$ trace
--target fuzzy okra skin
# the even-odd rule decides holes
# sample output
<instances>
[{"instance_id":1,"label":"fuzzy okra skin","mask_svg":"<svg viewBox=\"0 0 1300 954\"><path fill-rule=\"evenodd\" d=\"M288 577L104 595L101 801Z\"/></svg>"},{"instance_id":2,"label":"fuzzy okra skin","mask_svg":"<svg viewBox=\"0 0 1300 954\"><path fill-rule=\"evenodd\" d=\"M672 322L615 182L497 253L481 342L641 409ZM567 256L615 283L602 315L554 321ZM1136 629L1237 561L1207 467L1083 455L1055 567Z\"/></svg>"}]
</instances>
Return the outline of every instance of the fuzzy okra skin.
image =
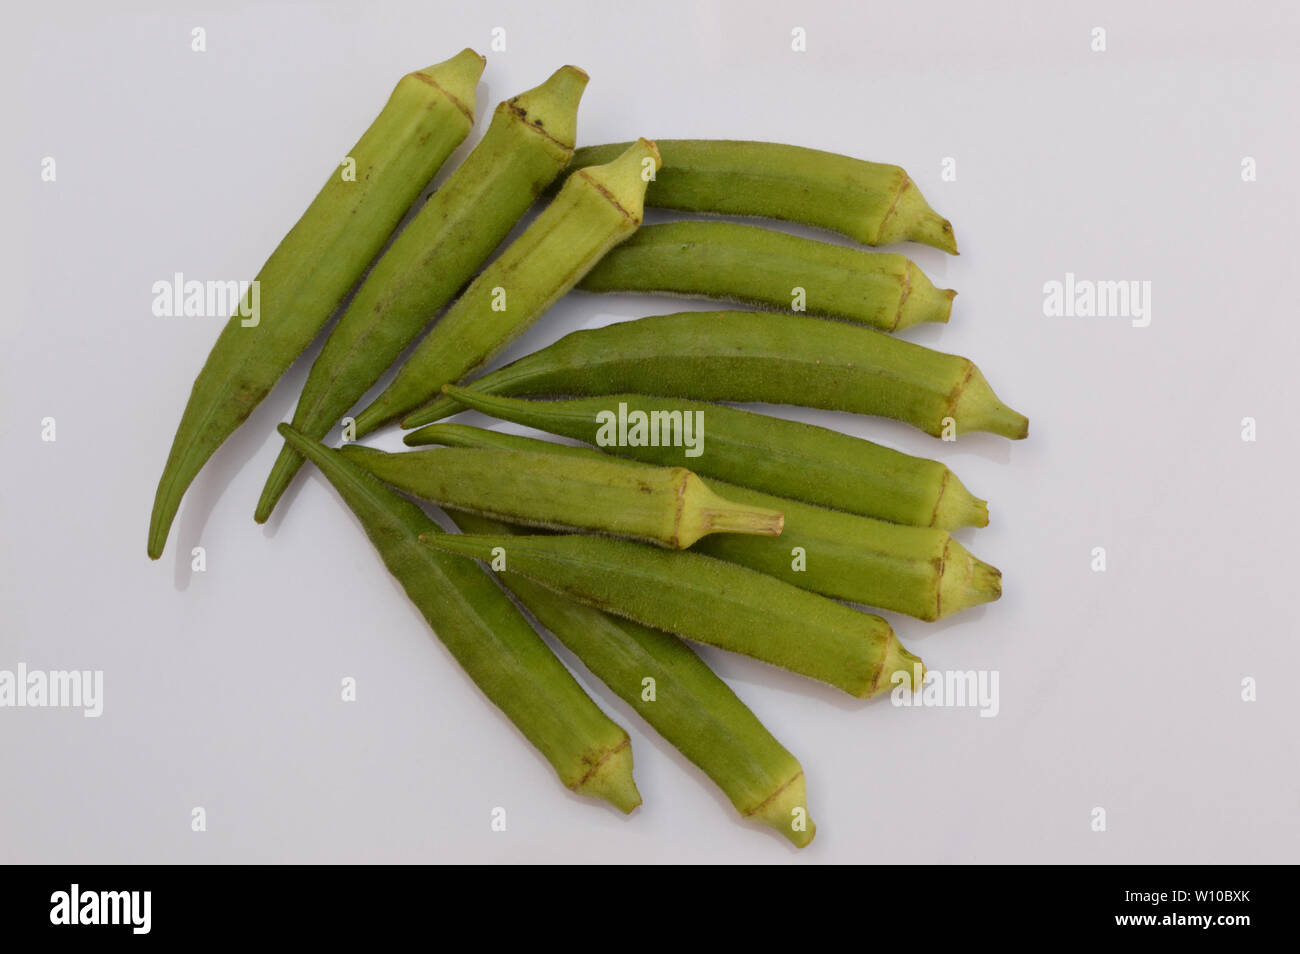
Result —
<instances>
[{"instance_id":1,"label":"fuzzy okra skin","mask_svg":"<svg viewBox=\"0 0 1300 954\"><path fill-rule=\"evenodd\" d=\"M988 525L987 503L971 494L951 470L938 461L912 456L830 429L717 404L636 394L625 394L551 401L516 399L448 385L443 392L466 407L488 415L600 446L613 454L663 466L685 464L701 476L720 479L785 497L902 524L947 529ZM439 424L405 434L404 442L412 447L432 442ZM639 443L633 443L632 414L644 415ZM687 433L698 443L697 454L683 455Z\"/></svg>"},{"instance_id":2,"label":"fuzzy okra skin","mask_svg":"<svg viewBox=\"0 0 1300 954\"><path fill-rule=\"evenodd\" d=\"M805 775L798 760L776 740L755 715L685 642L677 637L578 603L516 574L506 574L502 581L522 605L593 673L718 785L742 817L770 826L800 848L812 841L816 830L807 810ZM475 514L451 512L452 519L465 533L516 534L510 526ZM653 679L654 698L645 699L645 679Z\"/></svg>"},{"instance_id":3,"label":"fuzzy okra skin","mask_svg":"<svg viewBox=\"0 0 1300 954\"><path fill-rule=\"evenodd\" d=\"M472 127L476 87L485 59L468 48L452 59L401 78L387 104L347 156L355 163L355 177L336 171L263 266L255 280L258 291L258 315L245 317L250 297L229 320L196 378L156 491L148 540L149 557L159 559L183 495L210 456L248 417L297 357L305 350L387 240L417 196Z\"/></svg>"},{"instance_id":4,"label":"fuzzy okra skin","mask_svg":"<svg viewBox=\"0 0 1300 954\"><path fill-rule=\"evenodd\" d=\"M481 366L512 341L570 290L610 248L631 235L641 224L646 181L660 163L656 144L643 138L606 164L586 169L570 177L556 198L506 250L474 280L414 351L388 388L355 419L357 437L406 415L439 395L442 384L454 383Z\"/></svg>"},{"instance_id":5,"label":"fuzzy okra skin","mask_svg":"<svg viewBox=\"0 0 1300 954\"><path fill-rule=\"evenodd\" d=\"M635 538L672 549L687 548L705 535L717 533L779 535L782 524L782 513L765 508L733 504L712 492L697 476L684 468L632 464L607 458L583 460L536 452L492 449L449 448L393 454L353 444L342 447L342 454L387 484L425 500L536 527L582 529Z\"/></svg>"},{"instance_id":6,"label":"fuzzy okra skin","mask_svg":"<svg viewBox=\"0 0 1300 954\"><path fill-rule=\"evenodd\" d=\"M660 140L665 167L647 192L647 205L683 211L773 218L831 230L873 247L914 240L956 255L957 247L951 223L933 211L905 171L898 166L865 161L834 153L777 143L723 140ZM580 148L575 154L569 170L607 161L627 144L608 144Z\"/></svg>"},{"instance_id":7,"label":"fuzzy okra skin","mask_svg":"<svg viewBox=\"0 0 1300 954\"><path fill-rule=\"evenodd\" d=\"M963 357L939 352L863 327L813 318L757 312L711 311L654 316L571 333L543 349L480 377L467 385L471 390L500 395L604 395L633 392L701 400L787 404L890 417L940 438L949 427L953 432L988 431L1016 440L1027 436L1028 419L1000 402L974 363ZM408 426L430 423L456 411L458 404L446 395L407 421Z\"/></svg>"},{"instance_id":8,"label":"fuzzy okra skin","mask_svg":"<svg viewBox=\"0 0 1300 954\"><path fill-rule=\"evenodd\" d=\"M535 535L531 536L430 534L419 539L440 551L486 561L500 574L517 573L567 597L650 627L755 658L831 685L862 699L892 690L896 677L910 684L923 665L903 647L886 621L742 566L690 551L672 551L609 537L578 535Z\"/></svg>"},{"instance_id":9,"label":"fuzzy okra skin","mask_svg":"<svg viewBox=\"0 0 1300 954\"><path fill-rule=\"evenodd\" d=\"M693 549L761 572L822 595L934 621L964 609L1001 598L1001 571L975 557L945 530L900 525L772 495L710 478L707 485L728 499L780 511L784 517L782 535L776 539L723 535L701 539ZM502 432L451 424L436 424L426 429L428 441L451 447L487 447L577 458L595 463L614 459L593 448L570 446Z\"/></svg>"},{"instance_id":10,"label":"fuzzy okra skin","mask_svg":"<svg viewBox=\"0 0 1300 954\"><path fill-rule=\"evenodd\" d=\"M685 221L643 227L637 234L605 256L577 287L585 291L656 293L727 300L767 309L843 319L893 333L923 322L948 322L955 292L937 289L917 266L902 255L847 248L762 227L717 221Z\"/></svg>"},{"instance_id":11,"label":"fuzzy okra skin","mask_svg":"<svg viewBox=\"0 0 1300 954\"><path fill-rule=\"evenodd\" d=\"M430 320L473 275L550 182L563 170L573 152L579 103L589 77L575 66L564 66L540 86L500 103L482 140L408 224L374 266L330 334L309 373L292 420L295 429L321 439L397 359ZM286 443L277 459L257 505L255 520L265 522L304 460Z\"/></svg>"},{"instance_id":12,"label":"fuzzy okra skin","mask_svg":"<svg viewBox=\"0 0 1300 954\"><path fill-rule=\"evenodd\" d=\"M278 430L305 457L313 461L351 509L384 562L443 643L474 682L548 760L566 786L578 793L606 800L624 812L631 812L641 801L633 777L630 741L625 731L599 709L491 577L475 564L439 553L418 541L443 532L420 508L383 485L340 454L282 424Z\"/></svg>"}]
</instances>

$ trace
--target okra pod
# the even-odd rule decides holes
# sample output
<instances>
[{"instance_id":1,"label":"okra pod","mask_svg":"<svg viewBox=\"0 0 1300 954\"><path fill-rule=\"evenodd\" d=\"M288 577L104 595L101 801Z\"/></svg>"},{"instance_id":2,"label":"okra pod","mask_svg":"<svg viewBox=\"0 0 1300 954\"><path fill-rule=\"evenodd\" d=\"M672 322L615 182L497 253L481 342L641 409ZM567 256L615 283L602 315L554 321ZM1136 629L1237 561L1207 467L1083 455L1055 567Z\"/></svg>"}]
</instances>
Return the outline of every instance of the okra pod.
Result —
<instances>
[{"instance_id":1,"label":"okra pod","mask_svg":"<svg viewBox=\"0 0 1300 954\"><path fill-rule=\"evenodd\" d=\"M418 541L442 533L418 506L394 492L342 456L281 423L278 430L305 457L313 461L351 509L384 562L439 638L489 700L501 709L550 763L568 789L608 801L626 814L642 801L633 780L630 741L625 731L599 709L491 577L475 564L445 556Z\"/></svg>"},{"instance_id":2,"label":"okra pod","mask_svg":"<svg viewBox=\"0 0 1300 954\"><path fill-rule=\"evenodd\" d=\"M388 388L355 419L358 437L403 416L440 395L441 385L455 382L474 371L513 340L571 289L610 248L634 232L641 222L646 181L660 163L655 143L641 139L604 165L592 167L570 177L556 198L506 250L476 278L414 351Z\"/></svg>"},{"instance_id":3,"label":"okra pod","mask_svg":"<svg viewBox=\"0 0 1300 954\"><path fill-rule=\"evenodd\" d=\"M701 476L720 479L780 496L903 524L950 529L988 524L987 503L971 494L949 468L937 461L913 456L830 429L717 404L633 394L554 401L516 399L448 385L443 391L463 406L502 419L600 446L610 453L664 466L684 463ZM436 442L437 425L407 433L404 440L411 447Z\"/></svg>"},{"instance_id":4,"label":"okra pod","mask_svg":"<svg viewBox=\"0 0 1300 954\"><path fill-rule=\"evenodd\" d=\"M656 293L732 301L759 308L849 320L891 333L925 322L948 322L955 292L937 289L917 266L902 255L847 248L757 226L709 221L687 221L642 227L631 239L609 252L577 287L588 292Z\"/></svg>"},{"instance_id":5,"label":"okra pod","mask_svg":"<svg viewBox=\"0 0 1300 954\"><path fill-rule=\"evenodd\" d=\"M350 161L332 175L292 230L287 234L258 273L253 288L226 325L196 379L156 491L148 540L149 557L160 558L182 496L211 455L258 405L289 366L306 349L385 242L429 180L472 128L476 86L485 60L468 48L447 62L402 77L385 107L347 156Z\"/></svg>"},{"instance_id":6,"label":"okra pod","mask_svg":"<svg viewBox=\"0 0 1300 954\"><path fill-rule=\"evenodd\" d=\"M580 535L542 535L526 536L427 534L419 539L437 550L487 562L500 574L516 573L572 599L682 637L746 655L829 684L861 699L892 690L896 672L909 684L921 661L903 648L887 622L748 568L690 551L671 551L611 537Z\"/></svg>"},{"instance_id":7,"label":"okra pod","mask_svg":"<svg viewBox=\"0 0 1300 954\"><path fill-rule=\"evenodd\" d=\"M322 438L398 358L403 351L484 262L548 184L563 170L573 152L578 106L589 77L579 68L565 65L540 86L500 103L482 140L408 224L376 263L330 334L309 373L293 417L292 426L314 438ZM286 443L280 452L258 502L255 519L264 523L301 465L303 458Z\"/></svg>"},{"instance_id":8,"label":"okra pod","mask_svg":"<svg viewBox=\"0 0 1300 954\"><path fill-rule=\"evenodd\" d=\"M797 759L773 737L756 716L686 643L675 636L603 612L560 595L516 574L507 574L502 581L528 611L582 661L584 665L718 785L742 817L755 820L778 831L799 848L812 841L816 828L807 811L805 775ZM452 512L451 517L461 529L469 533L514 534L510 526L475 514Z\"/></svg>"},{"instance_id":9,"label":"okra pod","mask_svg":"<svg viewBox=\"0 0 1300 954\"><path fill-rule=\"evenodd\" d=\"M723 535L701 539L692 549L762 572L821 595L903 613L929 622L1001 597L1001 572L975 557L947 532L937 529L899 525L779 497L709 478L709 488L731 500L780 511L785 517L781 536L777 539ZM428 427L427 440L452 447L493 448L582 459L594 465L613 459L593 448L568 446L517 435L451 424L439 424Z\"/></svg>"},{"instance_id":10,"label":"okra pod","mask_svg":"<svg viewBox=\"0 0 1300 954\"><path fill-rule=\"evenodd\" d=\"M936 437L972 431L990 431L1015 440L1027 436L1028 420L1001 402L971 360L929 349L864 327L806 317L753 312L723 311L681 313L637 319L568 334L551 345L469 383L472 390L499 395L602 395L635 392L712 401L753 402L796 405L890 417L912 425ZM402 422L409 427L426 424L455 412L457 403L445 396Z\"/></svg>"},{"instance_id":11,"label":"okra pod","mask_svg":"<svg viewBox=\"0 0 1300 954\"><path fill-rule=\"evenodd\" d=\"M745 505L737 506L715 494L695 475L684 468L633 464L604 457L586 461L544 453L490 449L442 449L392 454L350 443L342 448L344 455L389 485L428 501L535 527L583 529L635 538L673 549L688 547L707 534L720 533L779 535L783 518L779 511Z\"/></svg>"},{"instance_id":12,"label":"okra pod","mask_svg":"<svg viewBox=\"0 0 1300 954\"><path fill-rule=\"evenodd\" d=\"M648 191L646 205L690 212L752 216L784 220L838 232L866 245L879 246L904 241L917 241L956 255L957 248L951 223L933 211L903 168L812 149L778 143L719 140L658 140L665 166ZM627 144L608 144L577 149L569 169L577 171L588 165L606 162Z\"/></svg>"}]
</instances>

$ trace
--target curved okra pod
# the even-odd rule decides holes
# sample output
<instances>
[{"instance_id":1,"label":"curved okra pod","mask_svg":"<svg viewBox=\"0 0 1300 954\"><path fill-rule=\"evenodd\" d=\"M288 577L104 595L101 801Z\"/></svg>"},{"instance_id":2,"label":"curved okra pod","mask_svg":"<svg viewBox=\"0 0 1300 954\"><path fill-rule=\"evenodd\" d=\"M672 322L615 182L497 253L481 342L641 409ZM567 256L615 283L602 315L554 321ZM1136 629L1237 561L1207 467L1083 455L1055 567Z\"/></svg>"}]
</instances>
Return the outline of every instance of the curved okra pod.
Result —
<instances>
[{"instance_id":1,"label":"curved okra pod","mask_svg":"<svg viewBox=\"0 0 1300 954\"><path fill-rule=\"evenodd\" d=\"M754 714L685 642L674 636L606 613L566 598L516 574L506 574L503 581L521 604L593 673L718 785L742 816L772 827L800 848L812 841L816 828L807 811L805 776L797 759L775 739ZM507 525L477 515L453 512L450 517L465 532L507 534L516 532ZM648 700L645 693L646 679L652 680L655 694Z\"/></svg>"},{"instance_id":2,"label":"curved okra pod","mask_svg":"<svg viewBox=\"0 0 1300 954\"><path fill-rule=\"evenodd\" d=\"M775 496L710 478L707 485L728 499L783 512L784 524L780 538L722 535L701 539L692 549L759 571L824 596L906 614L929 622L960 611L1001 597L1001 572L973 555L948 533L937 529L899 525ZM592 463L617 459L592 448L568 446L517 435L454 424L436 424L427 428L426 440L453 447L487 447L568 457Z\"/></svg>"},{"instance_id":3,"label":"curved okra pod","mask_svg":"<svg viewBox=\"0 0 1300 954\"><path fill-rule=\"evenodd\" d=\"M349 153L355 175L333 174L291 231L285 236L257 275L252 291L226 325L194 383L155 495L148 541L149 557L160 557L183 494L211 455L251 413L296 358L304 351L369 264L425 185L472 128L476 86L485 60L468 48L447 62L402 77L385 107Z\"/></svg>"},{"instance_id":4,"label":"curved okra pod","mask_svg":"<svg viewBox=\"0 0 1300 954\"><path fill-rule=\"evenodd\" d=\"M425 500L534 527L583 529L631 537L674 549L688 547L704 535L719 533L778 535L781 531L782 513L760 507L735 505L713 493L696 475L681 467L657 467L604 458L588 461L542 453L489 449L443 449L392 454L350 443L342 448L342 454L387 484Z\"/></svg>"},{"instance_id":5,"label":"curved okra pod","mask_svg":"<svg viewBox=\"0 0 1300 954\"><path fill-rule=\"evenodd\" d=\"M474 280L415 350L388 388L356 418L355 430L358 437L407 414L439 395L442 384L454 383L475 370L513 340L570 290L609 249L634 232L641 223L646 182L660 162L655 143L642 139L630 146L607 164L587 169L570 177L556 198L506 250Z\"/></svg>"},{"instance_id":6,"label":"curved okra pod","mask_svg":"<svg viewBox=\"0 0 1300 954\"><path fill-rule=\"evenodd\" d=\"M665 167L648 190L646 205L684 211L773 218L831 230L873 247L914 240L956 255L957 249L951 224L931 208L903 168L822 151L778 143L722 140L660 140ZM570 170L607 161L627 144L607 144L577 149Z\"/></svg>"},{"instance_id":7,"label":"curved okra pod","mask_svg":"<svg viewBox=\"0 0 1300 954\"><path fill-rule=\"evenodd\" d=\"M579 68L565 65L540 86L500 103L482 140L409 223L373 267L331 333L309 373L293 417L292 426L314 438L322 438L398 358L420 331L473 275L548 184L563 170L573 152L578 105L589 77ZM255 518L264 523L303 461L287 443L281 450L259 500Z\"/></svg>"},{"instance_id":8,"label":"curved okra pod","mask_svg":"<svg viewBox=\"0 0 1300 954\"><path fill-rule=\"evenodd\" d=\"M924 322L948 322L955 291L937 289L916 265L901 255L853 249L756 226L716 221L686 221L642 227L633 237L607 254L577 287L585 291L657 293L733 301L760 308L848 320L891 333Z\"/></svg>"},{"instance_id":9,"label":"curved okra pod","mask_svg":"<svg viewBox=\"0 0 1300 954\"><path fill-rule=\"evenodd\" d=\"M499 574L519 574L569 598L682 637L746 655L829 684L861 699L889 691L897 684L895 674L909 684L921 670L920 660L903 648L887 622L748 568L690 551L672 551L609 537L578 535L525 536L428 534L419 539L437 550L489 562Z\"/></svg>"},{"instance_id":10,"label":"curved okra pod","mask_svg":"<svg viewBox=\"0 0 1300 954\"><path fill-rule=\"evenodd\" d=\"M383 560L439 638L489 700L499 707L551 764L568 789L610 802L626 814L641 802L632 775L632 755L628 735L596 706L492 578L471 562L447 557L417 541L442 533L418 506L393 492L339 454L281 424L278 431L303 455L314 462L350 507Z\"/></svg>"},{"instance_id":11,"label":"curved okra pod","mask_svg":"<svg viewBox=\"0 0 1300 954\"><path fill-rule=\"evenodd\" d=\"M786 404L890 417L912 425L936 437L949 432L990 431L1015 440L1027 436L1028 419L1002 403L970 359L935 351L867 328L805 317L755 312L721 311L682 313L649 317L571 333L547 347L479 378L467 386L473 390L497 395L600 395L634 392L702 400ZM425 424L456 412L457 403L445 396L403 422L408 426Z\"/></svg>"},{"instance_id":12,"label":"curved okra pod","mask_svg":"<svg viewBox=\"0 0 1300 954\"><path fill-rule=\"evenodd\" d=\"M663 466L685 464L701 476L729 481L776 495L903 524L950 529L988 524L987 503L971 494L949 468L937 461L913 456L830 429L717 404L681 399L629 394L552 401L515 399L449 385L443 391L463 406L488 415L600 446L611 453ZM408 446L436 443L439 424L404 435Z\"/></svg>"}]
</instances>

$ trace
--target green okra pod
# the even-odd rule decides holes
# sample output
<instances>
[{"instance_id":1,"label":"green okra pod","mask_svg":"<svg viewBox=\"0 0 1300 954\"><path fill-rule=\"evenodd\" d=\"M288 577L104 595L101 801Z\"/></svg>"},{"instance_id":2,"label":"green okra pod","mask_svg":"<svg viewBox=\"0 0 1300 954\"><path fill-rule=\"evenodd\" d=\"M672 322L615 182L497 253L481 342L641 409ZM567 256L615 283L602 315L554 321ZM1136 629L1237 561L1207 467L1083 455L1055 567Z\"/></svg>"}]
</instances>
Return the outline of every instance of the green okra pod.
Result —
<instances>
[{"instance_id":1,"label":"green okra pod","mask_svg":"<svg viewBox=\"0 0 1300 954\"><path fill-rule=\"evenodd\" d=\"M488 562L500 574L517 573L567 597L651 627L757 659L837 687L862 699L892 690L899 679L910 684L922 663L902 646L887 622L748 568L690 551L672 551L609 537L580 535L543 535L526 536L426 534L420 540L441 551Z\"/></svg>"},{"instance_id":2,"label":"green okra pod","mask_svg":"<svg viewBox=\"0 0 1300 954\"><path fill-rule=\"evenodd\" d=\"M607 458L584 460L526 451L456 448L392 454L352 444L343 447L341 453L386 483L427 501L536 527L584 529L641 539L668 548L686 548L707 534L728 533L775 535L781 532L782 513L757 506L735 505L712 492L697 476L684 468L632 464Z\"/></svg>"},{"instance_id":3,"label":"green okra pod","mask_svg":"<svg viewBox=\"0 0 1300 954\"><path fill-rule=\"evenodd\" d=\"M156 491L148 540L149 557L160 557L182 497L204 464L235 429L244 422L290 365L305 350L370 263L429 180L472 128L476 86L485 60L468 48L447 62L402 77L383 110L351 150L347 167L333 174L294 227L279 244L256 277L258 313L244 316L252 292L223 330L196 379Z\"/></svg>"},{"instance_id":4,"label":"green okra pod","mask_svg":"<svg viewBox=\"0 0 1300 954\"><path fill-rule=\"evenodd\" d=\"M901 255L847 248L765 228L718 221L685 221L643 227L631 239L609 252L577 287L585 291L655 293L734 301L755 307L842 319L894 333L922 322L947 322L956 292L937 289L916 265Z\"/></svg>"},{"instance_id":5,"label":"green okra pod","mask_svg":"<svg viewBox=\"0 0 1300 954\"><path fill-rule=\"evenodd\" d=\"M420 509L335 452L281 424L278 431L319 468L354 513L380 556L439 638L489 700L499 707L551 764L568 789L608 801L626 814L642 801L633 780L630 742L625 730L608 718L594 703L491 577L472 563L442 555L418 541L442 532Z\"/></svg>"},{"instance_id":6,"label":"green okra pod","mask_svg":"<svg viewBox=\"0 0 1300 954\"><path fill-rule=\"evenodd\" d=\"M720 479L780 496L903 524L950 529L988 524L987 503L971 494L949 468L937 461L910 455L830 429L717 404L636 394L624 394L553 401L516 399L448 385L443 392L464 406L495 417L600 446L613 454L663 466L686 465L701 476ZM404 435L408 446L437 443L438 424Z\"/></svg>"},{"instance_id":7,"label":"green okra pod","mask_svg":"<svg viewBox=\"0 0 1300 954\"><path fill-rule=\"evenodd\" d=\"M709 478L708 486L729 500L782 512L784 520L780 538L722 535L701 539L693 549L761 572L822 595L901 613L932 622L961 610L1000 598L1001 572L973 555L947 532L931 528L900 525L779 497ZM428 441L452 447L494 448L580 459L595 464L613 459L593 448L568 446L517 435L452 424L437 424L426 428Z\"/></svg>"},{"instance_id":8,"label":"green okra pod","mask_svg":"<svg viewBox=\"0 0 1300 954\"><path fill-rule=\"evenodd\" d=\"M658 139L665 165L648 191L646 205L683 211L773 218L831 230L873 247L914 240L956 255L957 247L951 223L933 211L903 168L807 148L770 142ZM585 147L576 151L570 170L606 161L626 147L626 143Z\"/></svg>"},{"instance_id":9,"label":"green okra pod","mask_svg":"<svg viewBox=\"0 0 1300 954\"><path fill-rule=\"evenodd\" d=\"M805 777L799 761L777 741L755 715L685 642L677 637L601 611L569 599L516 574L506 574L503 581L521 604L591 671L719 786L742 817L770 826L800 848L812 841L817 828L808 815ZM514 534L510 526L475 514L452 512L452 519L467 533ZM647 697L647 679L655 691Z\"/></svg>"},{"instance_id":10,"label":"green okra pod","mask_svg":"<svg viewBox=\"0 0 1300 954\"><path fill-rule=\"evenodd\" d=\"M1000 402L977 367L967 358L939 352L863 327L806 317L755 312L717 311L654 316L571 333L543 349L478 378L467 386L473 390L496 395L602 395L634 392L711 401L754 402L797 405L888 417L908 423L936 437L972 431L990 431L1015 440L1027 436L1028 419ZM408 426L427 424L455 412L458 403L445 396L403 421Z\"/></svg>"},{"instance_id":11,"label":"green okra pod","mask_svg":"<svg viewBox=\"0 0 1300 954\"><path fill-rule=\"evenodd\" d=\"M481 366L526 329L577 283L610 248L634 232L642 221L644 194L648 178L658 166L659 156L654 143L641 139L604 165L589 168L569 178L559 195L516 240L474 280L414 351L387 389L356 418L355 429L358 437L407 414L439 395L441 386L459 380Z\"/></svg>"},{"instance_id":12,"label":"green okra pod","mask_svg":"<svg viewBox=\"0 0 1300 954\"><path fill-rule=\"evenodd\" d=\"M483 263L548 184L563 170L573 152L578 106L589 77L579 68L565 65L540 86L500 103L482 140L406 226L374 266L330 334L309 373L293 417L292 426L314 438L322 438L380 377ZM256 520L264 523L302 463L302 457L286 443L276 461L257 505Z\"/></svg>"}]
</instances>

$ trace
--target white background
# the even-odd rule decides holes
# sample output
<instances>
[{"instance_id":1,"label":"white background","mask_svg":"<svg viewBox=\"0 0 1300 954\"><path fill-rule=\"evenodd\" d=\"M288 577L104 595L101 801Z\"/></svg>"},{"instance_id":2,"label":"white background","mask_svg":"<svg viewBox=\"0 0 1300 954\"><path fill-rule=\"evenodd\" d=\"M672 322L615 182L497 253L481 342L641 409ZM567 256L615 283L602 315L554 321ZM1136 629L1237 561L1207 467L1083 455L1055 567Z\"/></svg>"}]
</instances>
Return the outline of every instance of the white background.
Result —
<instances>
[{"instance_id":1,"label":"white background","mask_svg":"<svg viewBox=\"0 0 1300 954\"><path fill-rule=\"evenodd\" d=\"M97 721L70 710L0 709L0 862L322 861L1155 862L1296 861L1300 836L1295 549L1296 414L1297 12L1284 3L947 4L655 3L419 3L155 3L23 5L7 13L0 78L5 99L3 268L8 300L0 315L0 669L103 669L106 710ZM891 619L932 668L999 671L1001 714L867 704L743 658L704 653L805 767L818 839L803 852L738 820L721 794L608 691L578 675L632 737L644 806L629 818L564 791L546 764L450 661L329 487L308 469L266 529L250 518L309 362L300 362L194 483L159 563L144 556L152 493L192 381L223 321L151 315L151 284L178 271L197 279L251 278L404 74L471 46L489 55L478 115L570 62L592 75L579 123L582 143L660 136L782 140L902 164L956 228L962 256L905 248L933 279L960 291L951 325L914 329L910 339L975 358L1003 399L1032 418L1028 442L976 435L948 445L882 420L778 409L950 463L970 488L991 501L992 526L960 538L1006 574L1004 599L937 625ZM1044 317L1043 284L1065 276L1152 282L1152 323ZM502 358L512 359L575 329L696 304L572 294ZM339 702L342 677L358 679L359 701ZM194 545L207 548L207 573L189 572ZM508 832L489 830L493 807L508 809ZM207 53L190 51L192 27L207 29ZM42 157L57 159L57 182L40 181ZM793 27L807 30L807 53L789 50ZM1242 678L1258 680L1258 702L1241 701ZM192 807L207 810L208 831L190 831ZM1107 52L1089 50L1094 26L1107 29ZM42 418L57 419L57 443L40 440ZM495 26L507 30L507 52L489 52ZM1258 441L1242 442L1242 418L1257 419ZM1241 181L1245 156L1257 159L1258 182ZM940 180L943 157L957 159L957 181ZM1107 572L1089 568L1096 546L1108 551ZM1093 808L1105 808L1108 831L1091 831ZM399 448L392 430L372 443Z\"/></svg>"}]
</instances>

